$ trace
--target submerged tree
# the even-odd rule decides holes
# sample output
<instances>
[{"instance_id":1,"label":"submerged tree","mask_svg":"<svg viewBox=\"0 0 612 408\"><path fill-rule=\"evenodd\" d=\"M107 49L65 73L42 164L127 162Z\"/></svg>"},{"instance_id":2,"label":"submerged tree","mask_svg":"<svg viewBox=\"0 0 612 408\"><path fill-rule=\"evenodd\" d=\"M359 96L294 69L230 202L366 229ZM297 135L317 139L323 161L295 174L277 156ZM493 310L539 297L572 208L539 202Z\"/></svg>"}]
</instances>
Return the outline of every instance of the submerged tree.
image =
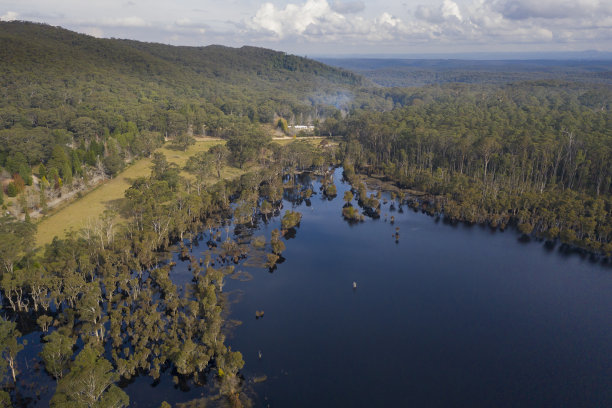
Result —
<instances>
[{"instance_id":1,"label":"submerged tree","mask_svg":"<svg viewBox=\"0 0 612 408\"><path fill-rule=\"evenodd\" d=\"M114 372L111 363L99 354L96 348L87 345L78 355L70 367L70 372L58 382L56 393L51 400L50 407L57 408L95 408L120 408L129 406L129 398L126 393L114 384L119 378L118 374Z\"/></svg>"},{"instance_id":2,"label":"submerged tree","mask_svg":"<svg viewBox=\"0 0 612 408\"><path fill-rule=\"evenodd\" d=\"M287 210L284 215L281 221L281 227L284 231L285 230L292 228L296 226L300 223L302 215L301 213L295 211Z\"/></svg>"},{"instance_id":3,"label":"submerged tree","mask_svg":"<svg viewBox=\"0 0 612 408\"><path fill-rule=\"evenodd\" d=\"M351 191L349 190L347 190L344 194L343 199L346 203L347 204L348 204L352 201L354 197Z\"/></svg>"},{"instance_id":4,"label":"submerged tree","mask_svg":"<svg viewBox=\"0 0 612 408\"><path fill-rule=\"evenodd\" d=\"M17 369L16 360L17 354L23 349L24 345L18 342L18 338L22 335L16 328L16 323L0 318L0 354L2 355L2 359L0 362L0 376L3 380L5 376L7 365L10 370L14 384L16 381L16 377L18 373Z\"/></svg>"},{"instance_id":5,"label":"submerged tree","mask_svg":"<svg viewBox=\"0 0 612 408\"><path fill-rule=\"evenodd\" d=\"M55 378L58 380L62 378L69 365L69 363L73 353L72 349L75 343L74 339L68 336L62 334L57 331L55 331L44 338L45 342L42 351L40 355L45 365L46 370Z\"/></svg>"},{"instance_id":6,"label":"submerged tree","mask_svg":"<svg viewBox=\"0 0 612 408\"><path fill-rule=\"evenodd\" d=\"M285 249L285 245L280 238L280 232L278 229L274 229L271 233L271 242L272 252L277 255L281 255L282 253Z\"/></svg>"}]
</instances>

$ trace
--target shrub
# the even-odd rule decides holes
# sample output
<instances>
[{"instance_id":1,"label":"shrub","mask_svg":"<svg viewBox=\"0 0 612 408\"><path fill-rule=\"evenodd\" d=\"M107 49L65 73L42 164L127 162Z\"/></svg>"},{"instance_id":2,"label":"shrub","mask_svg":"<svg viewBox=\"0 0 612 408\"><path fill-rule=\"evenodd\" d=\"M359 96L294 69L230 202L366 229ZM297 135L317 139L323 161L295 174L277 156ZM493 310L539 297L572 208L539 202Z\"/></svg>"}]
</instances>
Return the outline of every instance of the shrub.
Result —
<instances>
[{"instance_id":1,"label":"shrub","mask_svg":"<svg viewBox=\"0 0 612 408\"><path fill-rule=\"evenodd\" d=\"M265 248L266 242L266 240L264 236L256 236L258 237L254 237L252 241L252 244L254 248L261 249Z\"/></svg>"},{"instance_id":2,"label":"shrub","mask_svg":"<svg viewBox=\"0 0 612 408\"><path fill-rule=\"evenodd\" d=\"M271 236L271 245L273 253L279 255L285 250L285 244L281 241L280 236L280 232L276 229L272 231Z\"/></svg>"},{"instance_id":3,"label":"shrub","mask_svg":"<svg viewBox=\"0 0 612 408\"><path fill-rule=\"evenodd\" d=\"M261 205L260 208L261 213L264 214L268 214L272 213L274 209L273 208L271 204L266 200L264 200Z\"/></svg>"},{"instance_id":4,"label":"shrub","mask_svg":"<svg viewBox=\"0 0 612 408\"><path fill-rule=\"evenodd\" d=\"M279 118L277 122L277 126L283 133L287 134L288 132L288 126L287 121L283 118Z\"/></svg>"},{"instance_id":5,"label":"shrub","mask_svg":"<svg viewBox=\"0 0 612 408\"><path fill-rule=\"evenodd\" d=\"M300 223L302 217L301 213L288 210L287 210L281 221L281 228L285 230L292 228L296 226Z\"/></svg>"},{"instance_id":6,"label":"shrub","mask_svg":"<svg viewBox=\"0 0 612 408\"><path fill-rule=\"evenodd\" d=\"M363 215L360 214L358 210L351 206L347 206L342 209L342 213L344 218L350 221L363 221L364 219Z\"/></svg>"},{"instance_id":7,"label":"shrub","mask_svg":"<svg viewBox=\"0 0 612 408\"><path fill-rule=\"evenodd\" d=\"M16 188L17 188L17 192L20 193L25 190L25 188L26 184L24 180L19 174L15 174L13 177L13 182Z\"/></svg>"},{"instance_id":8,"label":"shrub","mask_svg":"<svg viewBox=\"0 0 612 408\"><path fill-rule=\"evenodd\" d=\"M326 196L331 197L335 197L337 194L337 189L335 185L336 184L331 183L327 185L326 186L324 192Z\"/></svg>"},{"instance_id":9,"label":"shrub","mask_svg":"<svg viewBox=\"0 0 612 408\"><path fill-rule=\"evenodd\" d=\"M10 182L7 187L7 195L10 197L16 197L19 193L19 192L18 188L14 182Z\"/></svg>"}]
</instances>

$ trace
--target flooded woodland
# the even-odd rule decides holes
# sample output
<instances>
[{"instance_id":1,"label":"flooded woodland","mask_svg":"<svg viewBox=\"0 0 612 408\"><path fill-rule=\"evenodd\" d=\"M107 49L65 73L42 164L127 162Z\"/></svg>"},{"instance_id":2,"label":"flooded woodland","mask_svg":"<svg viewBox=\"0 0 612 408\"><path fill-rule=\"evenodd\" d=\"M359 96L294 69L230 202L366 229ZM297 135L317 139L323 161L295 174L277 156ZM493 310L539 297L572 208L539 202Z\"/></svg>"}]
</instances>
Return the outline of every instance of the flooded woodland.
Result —
<instances>
[{"instance_id":1,"label":"flooded woodland","mask_svg":"<svg viewBox=\"0 0 612 408\"><path fill-rule=\"evenodd\" d=\"M381 191L377 213L369 214L345 194L351 189L339 167L325 179L308 173L285 178L282 205L265 215L259 213L245 223L236 223L237 202L233 202L234 217L171 246L165 266L178 293L197 300L197 281L208 265L224 275L209 278L218 286L220 325L229 353L239 351L245 363L237 373L234 392L240 392L239 403L248 406L380 406L384 405L601 406L612 401L612 329L608 323L612 304L612 274L608 263L563 247L528 240L512 227L503 233L483 226L447 222L442 216L428 216L393 193ZM139 374L118 383L135 407L158 406L162 400L178 406L224 406L229 402L220 396L219 369L209 369L195 377L183 376L163 365L158 379ZM19 367L35 367L22 373L23 395L39 393L35 406L47 406L55 385L37 361L42 333L34 330L23 337L28 342L19 358ZM342 210L353 205L364 220L347 220ZM281 228L290 214L302 215L290 228ZM333 182L336 195L326 194ZM369 189L370 198L379 192ZM27 383L38 385L27 390Z\"/></svg>"}]
</instances>

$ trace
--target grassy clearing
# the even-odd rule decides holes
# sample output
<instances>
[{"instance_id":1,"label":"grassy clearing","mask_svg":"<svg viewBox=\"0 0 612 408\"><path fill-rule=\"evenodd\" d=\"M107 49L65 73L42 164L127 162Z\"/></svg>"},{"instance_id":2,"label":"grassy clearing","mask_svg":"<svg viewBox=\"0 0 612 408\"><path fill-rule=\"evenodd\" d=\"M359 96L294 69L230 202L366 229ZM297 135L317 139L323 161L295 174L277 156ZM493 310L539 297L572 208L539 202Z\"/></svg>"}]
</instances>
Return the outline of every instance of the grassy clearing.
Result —
<instances>
[{"instance_id":1,"label":"grassy clearing","mask_svg":"<svg viewBox=\"0 0 612 408\"><path fill-rule=\"evenodd\" d=\"M199 152L206 151L212 146L225 143L225 141L213 139L209 140L204 139L200 139L196 141L195 145L190 146L186 151L176 150L172 149L167 146L165 146L157 150L165 155L168 161L176 164L182 168L186 164L189 157Z\"/></svg>"},{"instance_id":2,"label":"grassy clearing","mask_svg":"<svg viewBox=\"0 0 612 408\"><path fill-rule=\"evenodd\" d=\"M89 219L97 219L105 210L118 208L124 198L124 194L134 179L149 175L151 168L151 159L141 159L127 168L116 177L95 188L79 199L72 201L61 206L39 222L36 238L36 244L40 246L51 242L54 236L62 237L70 230L78 230L86 225ZM185 165L189 156L201 151L207 151L211 146L224 142L216 140L199 140L185 152L163 147L157 150L166 155L168 161L175 163L181 167ZM226 168L221 176L231 178L241 174L240 169Z\"/></svg>"},{"instance_id":3,"label":"grassy clearing","mask_svg":"<svg viewBox=\"0 0 612 408\"><path fill-rule=\"evenodd\" d=\"M285 145L289 144L295 141L305 141L312 145L316 146L320 144L322 140L328 139L326 137L316 136L312 136L310 137L303 137L297 138L299 137L293 137L277 138L273 140L273 142L284 146Z\"/></svg>"}]
</instances>

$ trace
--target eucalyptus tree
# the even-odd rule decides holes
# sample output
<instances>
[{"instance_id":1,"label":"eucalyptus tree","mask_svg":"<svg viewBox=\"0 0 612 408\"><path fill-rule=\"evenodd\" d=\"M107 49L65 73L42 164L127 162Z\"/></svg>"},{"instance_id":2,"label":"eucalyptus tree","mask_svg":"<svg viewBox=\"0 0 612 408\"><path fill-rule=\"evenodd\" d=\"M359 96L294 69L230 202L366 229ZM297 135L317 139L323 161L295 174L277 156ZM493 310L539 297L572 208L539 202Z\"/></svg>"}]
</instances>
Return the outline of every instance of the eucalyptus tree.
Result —
<instances>
[{"instance_id":1,"label":"eucalyptus tree","mask_svg":"<svg viewBox=\"0 0 612 408\"><path fill-rule=\"evenodd\" d=\"M230 153L227 147L223 144L219 144L211 147L208 153L211 155L214 166L217 173L217 177L221 179L221 170L226 163L228 157Z\"/></svg>"},{"instance_id":2,"label":"eucalyptus tree","mask_svg":"<svg viewBox=\"0 0 612 408\"><path fill-rule=\"evenodd\" d=\"M98 349L87 344L71 364L69 373L63 376L58 382L56 392L50 402L51 408L62 408L66 407L85 408L120 408L129 406L129 397L114 383L119 380L119 375L114 371L110 362L100 355Z\"/></svg>"},{"instance_id":3,"label":"eucalyptus tree","mask_svg":"<svg viewBox=\"0 0 612 408\"><path fill-rule=\"evenodd\" d=\"M185 169L196 176L197 179L200 183L208 177L209 177L215 164L213 156L207 152L200 152L195 155L190 156L185 166Z\"/></svg>"},{"instance_id":4,"label":"eucalyptus tree","mask_svg":"<svg viewBox=\"0 0 612 408\"><path fill-rule=\"evenodd\" d=\"M56 380L60 380L68 370L73 353L73 348L75 344L75 339L69 336L64 335L57 331L53 331L50 335L45 336L43 348L40 354L46 369Z\"/></svg>"},{"instance_id":5,"label":"eucalyptus tree","mask_svg":"<svg viewBox=\"0 0 612 408\"><path fill-rule=\"evenodd\" d=\"M24 344L20 343L18 339L21 337L21 333L17 330L15 322L5 320L4 318L0 318L0 354L2 358L0 361L0 380L3 380L8 366L14 384L16 381L18 372L17 363L17 354L24 348Z\"/></svg>"},{"instance_id":6,"label":"eucalyptus tree","mask_svg":"<svg viewBox=\"0 0 612 408\"><path fill-rule=\"evenodd\" d=\"M0 218L0 273L13 273L17 263L34 250L34 235L36 231L36 227L34 224L20 221L9 215L2 215Z\"/></svg>"},{"instance_id":7,"label":"eucalyptus tree","mask_svg":"<svg viewBox=\"0 0 612 408\"><path fill-rule=\"evenodd\" d=\"M278 229L274 229L271 233L271 242L272 252L277 255L281 255L282 253L285 249L285 245L280 238L281 234L279 230Z\"/></svg>"},{"instance_id":8,"label":"eucalyptus tree","mask_svg":"<svg viewBox=\"0 0 612 408\"><path fill-rule=\"evenodd\" d=\"M343 199L347 205L352 201L354 197L351 191L349 190L347 190L344 194Z\"/></svg>"}]
</instances>

